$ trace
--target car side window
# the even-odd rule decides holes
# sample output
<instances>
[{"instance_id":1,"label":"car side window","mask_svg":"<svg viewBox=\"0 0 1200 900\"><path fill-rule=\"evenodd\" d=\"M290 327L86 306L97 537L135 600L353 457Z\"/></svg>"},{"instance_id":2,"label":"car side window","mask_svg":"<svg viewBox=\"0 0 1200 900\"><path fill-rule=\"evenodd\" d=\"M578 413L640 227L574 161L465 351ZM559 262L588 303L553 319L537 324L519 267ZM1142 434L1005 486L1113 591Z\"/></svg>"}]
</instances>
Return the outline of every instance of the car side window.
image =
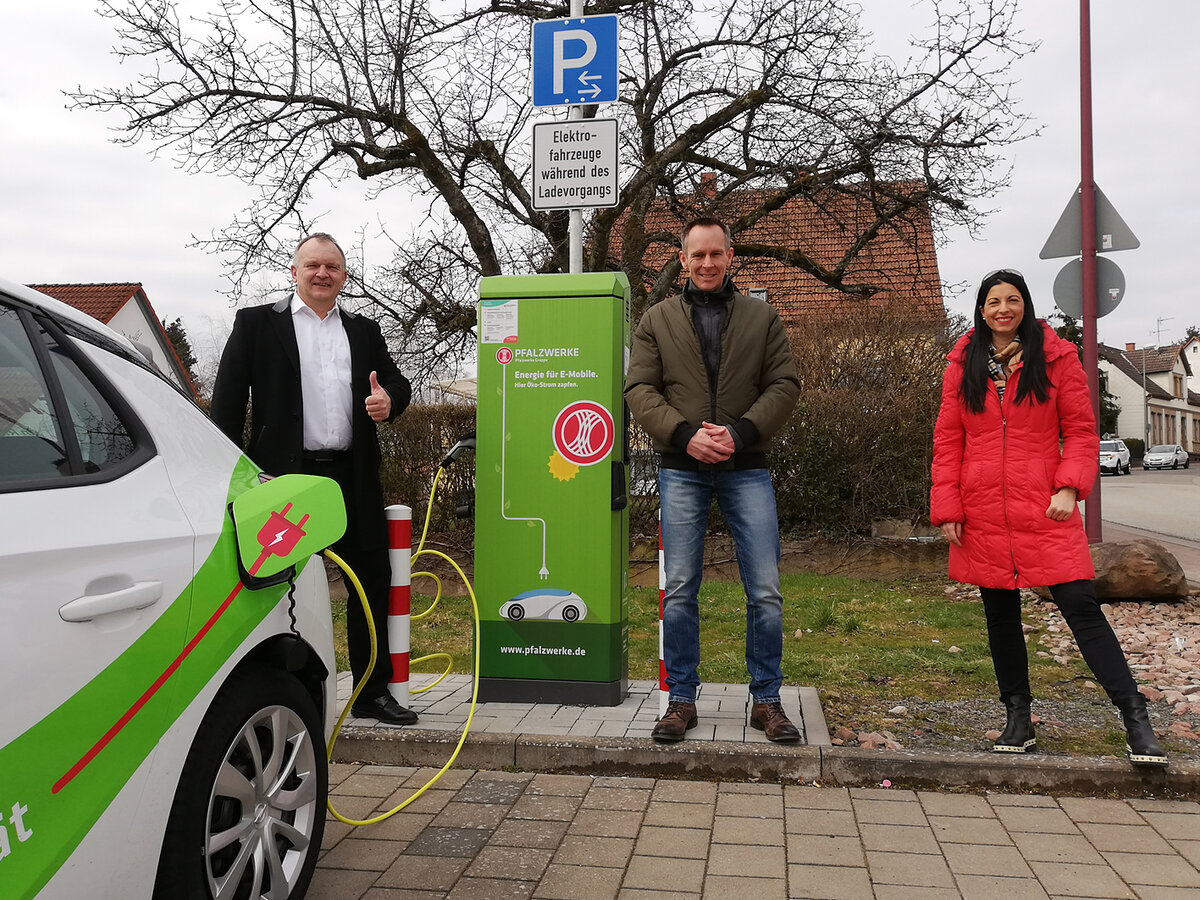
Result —
<instances>
[{"instance_id":1,"label":"car side window","mask_svg":"<svg viewBox=\"0 0 1200 900\"><path fill-rule=\"evenodd\" d=\"M0 481L8 481L69 475L69 461L61 428L53 408L46 383L32 346L15 309L0 306Z\"/></svg>"},{"instance_id":2,"label":"car side window","mask_svg":"<svg viewBox=\"0 0 1200 900\"><path fill-rule=\"evenodd\" d=\"M31 482L100 474L132 455L137 446L129 430L63 346L39 324L10 307L0 307L0 488L32 487ZM32 342L24 325L28 322L39 346Z\"/></svg>"}]
</instances>

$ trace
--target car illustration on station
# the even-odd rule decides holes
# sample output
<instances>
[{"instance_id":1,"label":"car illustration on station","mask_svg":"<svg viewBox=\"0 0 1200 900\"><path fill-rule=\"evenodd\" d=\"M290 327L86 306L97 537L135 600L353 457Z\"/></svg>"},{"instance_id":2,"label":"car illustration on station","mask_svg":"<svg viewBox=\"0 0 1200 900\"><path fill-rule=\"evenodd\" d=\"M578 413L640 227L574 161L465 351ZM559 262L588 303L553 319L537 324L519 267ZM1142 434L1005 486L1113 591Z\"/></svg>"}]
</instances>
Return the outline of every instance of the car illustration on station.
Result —
<instances>
[{"instance_id":1,"label":"car illustration on station","mask_svg":"<svg viewBox=\"0 0 1200 900\"><path fill-rule=\"evenodd\" d=\"M520 621L526 619L551 620L560 620L569 622L582 621L588 614L587 604L575 593L568 590L548 588L542 588L520 593L500 606L499 613L501 617L513 621Z\"/></svg>"}]
</instances>

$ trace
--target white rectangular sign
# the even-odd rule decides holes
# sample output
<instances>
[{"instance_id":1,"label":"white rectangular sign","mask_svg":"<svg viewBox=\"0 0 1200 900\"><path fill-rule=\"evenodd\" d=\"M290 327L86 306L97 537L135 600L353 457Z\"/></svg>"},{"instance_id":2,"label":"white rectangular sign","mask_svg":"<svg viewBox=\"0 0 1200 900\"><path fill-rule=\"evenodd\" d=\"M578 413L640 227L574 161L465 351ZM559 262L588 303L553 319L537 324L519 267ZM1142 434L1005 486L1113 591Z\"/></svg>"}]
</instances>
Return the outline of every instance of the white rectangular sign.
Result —
<instances>
[{"instance_id":1,"label":"white rectangular sign","mask_svg":"<svg viewBox=\"0 0 1200 900\"><path fill-rule=\"evenodd\" d=\"M618 190L617 125L616 119L591 119L536 123L533 127L533 207L542 210L616 206Z\"/></svg>"}]
</instances>

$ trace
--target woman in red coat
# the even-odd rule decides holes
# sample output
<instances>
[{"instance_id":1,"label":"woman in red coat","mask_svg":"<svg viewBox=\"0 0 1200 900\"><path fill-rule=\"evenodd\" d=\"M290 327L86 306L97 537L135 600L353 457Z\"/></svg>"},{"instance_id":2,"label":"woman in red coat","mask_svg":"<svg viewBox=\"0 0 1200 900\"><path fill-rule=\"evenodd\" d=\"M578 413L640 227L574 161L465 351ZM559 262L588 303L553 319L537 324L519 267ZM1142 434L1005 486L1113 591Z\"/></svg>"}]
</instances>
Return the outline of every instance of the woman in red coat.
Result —
<instances>
[{"instance_id":1,"label":"woman in red coat","mask_svg":"<svg viewBox=\"0 0 1200 900\"><path fill-rule=\"evenodd\" d=\"M934 442L930 518L950 543L949 575L955 580L979 585L984 606L991 654L1008 723L993 749L998 752L1025 752L1035 745L1026 646L1021 628L1020 587L1048 586L1086 661L1121 714L1126 729L1128 757L1137 763L1166 764L1166 757L1150 727L1145 704L1115 636L1096 599L1091 580L1094 572L1077 502L1088 495L1098 472L1098 438L1086 379L1074 345L1058 337L1048 325L1036 319L1028 288L1020 273L1003 269L985 277L978 291L973 330L964 335L949 354Z\"/></svg>"}]
</instances>

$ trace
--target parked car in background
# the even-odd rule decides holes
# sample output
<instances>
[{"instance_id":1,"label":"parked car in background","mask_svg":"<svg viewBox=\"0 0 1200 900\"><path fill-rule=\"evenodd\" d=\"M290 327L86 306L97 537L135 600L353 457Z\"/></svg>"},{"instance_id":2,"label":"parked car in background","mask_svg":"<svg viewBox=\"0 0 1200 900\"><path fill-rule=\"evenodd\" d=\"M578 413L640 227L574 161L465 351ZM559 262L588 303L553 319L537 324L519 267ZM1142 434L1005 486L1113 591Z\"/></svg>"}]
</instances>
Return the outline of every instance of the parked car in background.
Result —
<instances>
[{"instance_id":1,"label":"parked car in background","mask_svg":"<svg viewBox=\"0 0 1200 900\"><path fill-rule=\"evenodd\" d=\"M1117 475L1127 475L1131 473L1130 458L1130 452L1123 440L1101 440L1099 447L1099 462L1101 474L1110 473Z\"/></svg>"},{"instance_id":2,"label":"parked car in background","mask_svg":"<svg viewBox=\"0 0 1200 900\"><path fill-rule=\"evenodd\" d=\"M1143 458L1143 469L1162 468L1189 468L1190 462L1188 453L1178 444L1160 444L1152 447L1146 452Z\"/></svg>"},{"instance_id":3,"label":"parked car in background","mask_svg":"<svg viewBox=\"0 0 1200 900\"><path fill-rule=\"evenodd\" d=\"M344 531L344 508L335 483L302 474L270 480L174 385L151 367L130 341L70 306L0 279L0 622L0 896L6 899L302 898L313 873L325 824L327 785L325 742L336 704L333 640L327 578L314 553Z\"/></svg>"}]
</instances>

